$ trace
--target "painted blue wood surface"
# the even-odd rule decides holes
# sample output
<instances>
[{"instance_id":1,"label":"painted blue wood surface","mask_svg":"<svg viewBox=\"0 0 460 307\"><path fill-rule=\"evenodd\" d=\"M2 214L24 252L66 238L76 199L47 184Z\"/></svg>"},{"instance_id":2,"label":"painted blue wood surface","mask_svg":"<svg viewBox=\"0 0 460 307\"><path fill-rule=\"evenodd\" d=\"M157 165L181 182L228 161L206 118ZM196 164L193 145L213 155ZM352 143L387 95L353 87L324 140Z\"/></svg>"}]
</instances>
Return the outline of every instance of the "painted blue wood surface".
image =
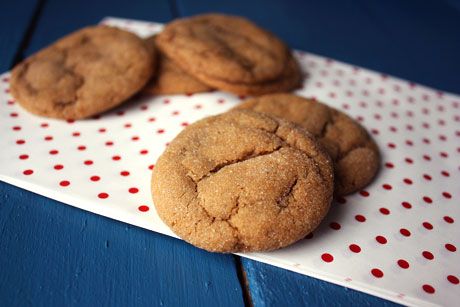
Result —
<instances>
[{"instance_id":1,"label":"painted blue wood surface","mask_svg":"<svg viewBox=\"0 0 460 307\"><path fill-rule=\"evenodd\" d=\"M244 304L242 291L238 278L234 256L211 254L195 248L181 241L88 213L0 182L0 306L150 306L155 305L178 306L240 306ZM30 54L64 34L83 26L96 23L106 15L161 21L167 21L172 17L167 1L148 3L133 1L47 1L41 11L25 54ZM10 63L16 51L10 52L0 51L5 63ZM17 8L10 5L9 12L25 9L19 2ZM14 20L13 25L19 27L28 19ZM2 38L7 29L3 28L0 32ZM0 12L5 13L2 2Z\"/></svg>"}]
</instances>

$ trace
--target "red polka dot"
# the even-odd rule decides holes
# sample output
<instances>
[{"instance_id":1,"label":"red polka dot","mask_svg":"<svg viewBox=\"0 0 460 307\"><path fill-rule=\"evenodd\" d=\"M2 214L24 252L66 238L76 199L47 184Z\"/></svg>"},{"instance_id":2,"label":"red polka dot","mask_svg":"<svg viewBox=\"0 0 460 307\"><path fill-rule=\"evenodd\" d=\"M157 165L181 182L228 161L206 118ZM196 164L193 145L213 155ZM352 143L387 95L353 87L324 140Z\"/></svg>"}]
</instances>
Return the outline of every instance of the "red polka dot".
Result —
<instances>
[{"instance_id":1,"label":"red polka dot","mask_svg":"<svg viewBox=\"0 0 460 307\"><path fill-rule=\"evenodd\" d=\"M42 123L40 126L40 127L45 128L49 127L49 124L47 123Z\"/></svg>"},{"instance_id":2,"label":"red polka dot","mask_svg":"<svg viewBox=\"0 0 460 307\"><path fill-rule=\"evenodd\" d=\"M433 228L432 224L428 222L423 222L423 224L422 224L424 228L429 229L427 230L432 230Z\"/></svg>"},{"instance_id":3,"label":"red polka dot","mask_svg":"<svg viewBox=\"0 0 460 307\"><path fill-rule=\"evenodd\" d=\"M158 129L157 132L159 134L161 134L165 132L165 130L163 129Z\"/></svg>"},{"instance_id":4,"label":"red polka dot","mask_svg":"<svg viewBox=\"0 0 460 307\"><path fill-rule=\"evenodd\" d=\"M405 183L409 185L412 185L413 184L412 180L408 178L404 178L403 181Z\"/></svg>"},{"instance_id":5,"label":"red polka dot","mask_svg":"<svg viewBox=\"0 0 460 307\"><path fill-rule=\"evenodd\" d=\"M25 140L21 139L20 139L16 141L16 144L20 145L25 144Z\"/></svg>"},{"instance_id":6,"label":"red polka dot","mask_svg":"<svg viewBox=\"0 0 460 307\"><path fill-rule=\"evenodd\" d=\"M405 158L405 162L409 164L413 164L413 160L410 158Z\"/></svg>"},{"instance_id":7,"label":"red polka dot","mask_svg":"<svg viewBox=\"0 0 460 307\"><path fill-rule=\"evenodd\" d=\"M426 174L424 174L423 177L425 180L431 181L432 179L432 177L430 175Z\"/></svg>"},{"instance_id":8,"label":"red polka dot","mask_svg":"<svg viewBox=\"0 0 460 307\"><path fill-rule=\"evenodd\" d=\"M434 259L434 255L431 252L427 251L423 251L422 254L423 257L429 260L433 260Z\"/></svg>"},{"instance_id":9,"label":"red polka dot","mask_svg":"<svg viewBox=\"0 0 460 307\"><path fill-rule=\"evenodd\" d=\"M48 152L50 153L48 154L55 155L59 153L59 151L57 150L52 150Z\"/></svg>"},{"instance_id":10,"label":"red polka dot","mask_svg":"<svg viewBox=\"0 0 460 307\"><path fill-rule=\"evenodd\" d=\"M139 192L138 188L133 187L128 190L130 194L131 193L134 194Z\"/></svg>"},{"instance_id":11,"label":"red polka dot","mask_svg":"<svg viewBox=\"0 0 460 307\"><path fill-rule=\"evenodd\" d=\"M332 262L334 258L331 254L327 253L323 253L321 256L321 257L323 261L328 263Z\"/></svg>"},{"instance_id":12,"label":"red polka dot","mask_svg":"<svg viewBox=\"0 0 460 307\"><path fill-rule=\"evenodd\" d=\"M382 187L386 190L391 190L392 188L393 187L389 184L383 184Z\"/></svg>"},{"instance_id":13,"label":"red polka dot","mask_svg":"<svg viewBox=\"0 0 460 307\"><path fill-rule=\"evenodd\" d=\"M355 244L351 244L350 246L349 244L349 248L352 252L356 253L360 253L361 251L361 249L359 245Z\"/></svg>"},{"instance_id":14,"label":"red polka dot","mask_svg":"<svg viewBox=\"0 0 460 307\"><path fill-rule=\"evenodd\" d=\"M153 170L154 166L155 165L149 165L148 168L149 170Z\"/></svg>"},{"instance_id":15,"label":"red polka dot","mask_svg":"<svg viewBox=\"0 0 460 307\"><path fill-rule=\"evenodd\" d=\"M448 172L444 170L440 172L442 173L441 174L446 177L449 177L450 176L449 172Z\"/></svg>"},{"instance_id":16,"label":"red polka dot","mask_svg":"<svg viewBox=\"0 0 460 307\"><path fill-rule=\"evenodd\" d=\"M79 137L81 135L80 132L73 132L72 135L74 137Z\"/></svg>"},{"instance_id":17,"label":"red polka dot","mask_svg":"<svg viewBox=\"0 0 460 307\"><path fill-rule=\"evenodd\" d=\"M379 235L380 236L376 236L376 238L375 238L377 242L381 244L385 244L387 243L387 239L383 236Z\"/></svg>"},{"instance_id":18,"label":"red polka dot","mask_svg":"<svg viewBox=\"0 0 460 307\"><path fill-rule=\"evenodd\" d=\"M146 212L149 211L149 207L145 205L142 205L138 207L138 210L142 212Z\"/></svg>"},{"instance_id":19,"label":"red polka dot","mask_svg":"<svg viewBox=\"0 0 460 307\"><path fill-rule=\"evenodd\" d=\"M452 252L456 252L457 249L455 248L457 247L452 244L448 243L444 245L446 246L445 247L448 251Z\"/></svg>"},{"instance_id":20,"label":"red polka dot","mask_svg":"<svg viewBox=\"0 0 460 307\"><path fill-rule=\"evenodd\" d=\"M454 224L454 219L452 217L448 216L444 216L443 220L444 218L445 222L452 224L453 222Z\"/></svg>"},{"instance_id":21,"label":"red polka dot","mask_svg":"<svg viewBox=\"0 0 460 307\"><path fill-rule=\"evenodd\" d=\"M371 194L370 193L364 190L363 190L359 192L361 196L366 197L367 197Z\"/></svg>"},{"instance_id":22,"label":"red polka dot","mask_svg":"<svg viewBox=\"0 0 460 307\"><path fill-rule=\"evenodd\" d=\"M413 208L412 207L412 205L408 202L402 202L401 204L404 208L409 209Z\"/></svg>"},{"instance_id":23,"label":"red polka dot","mask_svg":"<svg viewBox=\"0 0 460 307\"><path fill-rule=\"evenodd\" d=\"M424 202L429 203L427 204L431 204L432 203L432 199L430 197L426 196L423 197Z\"/></svg>"},{"instance_id":24,"label":"red polka dot","mask_svg":"<svg viewBox=\"0 0 460 307\"><path fill-rule=\"evenodd\" d=\"M408 237L411 235L411 232L408 230L404 228L402 228L401 227L400 232L403 236Z\"/></svg>"},{"instance_id":25,"label":"red polka dot","mask_svg":"<svg viewBox=\"0 0 460 307\"><path fill-rule=\"evenodd\" d=\"M396 148L396 145L393 143L388 143L387 146L392 149Z\"/></svg>"},{"instance_id":26,"label":"red polka dot","mask_svg":"<svg viewBox=\"0 0 460 307\"><path fill-rule=\"evenodd\" d=\"M371 270L371 274L375 277L377 278L381 278L385 275L384 274L380 269L376 268L375 268Z\"/></svg>"},{"instance_id":27,"label":"red polka dot","mask_svg":"<svg viewBox=\"0 0 460 307\"><path fill-rule=\"evenodd\" d=\"M81 145L76 148L80 151L82 151L86 150L86 146Z\"/></svg>"},{"instance_id":28,"label":"red polka dot","mask_svg":"<svg viewBox=\"0 0 460 307\"><path fill-rule=\"evenodd\" d=\"M64 166L60 164L56 164L54 167L55 170L60 170L64 168Z\"/></svg>"},{"instance_id":29,"label":"red polka dot","mask_svg":"<svg viewBox=\"0 0 460 307\"><path fill-rule=\"evenodd\" d=\"M447 280L451 283L457 285L455 284L459 284L459 280L456 276L452 275L448 275L447 278Z\"/></svg>"},{"instance_id":30,"label":"red polka dot","mask_svg":"<svg viewBox=\"0 0 460 307\"><path fill-rule=\"evenodd\" d=\"M140 153L142 155L148 154L148 150L144 149L145 150L141 150Z\"/></svg>"},{"instance_id":31,"label":"red polka dot","mask_svg":"<svg viewBox=\"0 0 460 307\"><path fill-rule=\"evenodd\" d=\"M101 133L105 133L106 131L106 129L105 128L101 128L97 130Z\"/></svg>"},{"instance_id":32,"label":"red polka dot","mask_svg":"<svg viewBox=\"0 0 460 307\"><path fill-rule=\"evenodd\" d=\"M91 160L85 160L84 163L86 165L92 165L93 163L93 161Z\"/></svg>"},{"instance_id":33,"label":"red polka dot","mask_svg":"<svg viewBox=\"0 0 460 307\"><path fill-rule=\"evenodd\" d=\"M114 142L110 141L108 141L104 144L107 146L111 146L114 145Z\"/></svg>"},{"instance_id":34,"label":"red polka dot","mask_svg":"<svg viewBox=\"0 0 460 307\"><path fill-rule=\"evenodd\" d=\"M99 193L98 196L99 198L104 199L108 198L109 196L109 194L102 192L104 193Z\"/></svg>"},{"instance_id":35,"label":"red polka dot","mask_svg":"<svg viewBox=\"0 0 460 307\"><path fill-rule=\"evenodd\" d=\"M121 171L120 174L122 176L129 176L130 174L130 172L126 171Z\"/></svg>"},{"instance_id":36,"label":"red polka dot","mask_svg":"<svg viewBox=\"0 0 460 307\"><path fill-rule=\"evenodd\" d=\"M115 156L114 157L113 155L112 160L117 161L121 159L121 157L117 155Z\"/></svg>"},{"instance_id":37,"label":"red polka dot","mask_svg":"<svg viewBox=\"0 0 460 307\"><path fill-rule=\"evenodd\" d=\"M355 219L359 222L365 222L366 220L366 218L362 215L359 214L355 216Z\"/></svg>"},{"instance_id":38,"label":"red polka dot","mask_svg":"<svg viewBox=\"0 0 460 307\"><path fill-rule=\"evenodd\" d=\"M92 176L91 175L90 180L95 182L100 180L100 177L95 175L96 176Z\"/></svg>"},{"instance_id":39,"label":"red polka dot","mask_svg":"<svg viewBox=\"0 0 460 307\"><path fill-rule=\"evenodd\" d=\"M442 194L445 198L450 199L452 198L451 194L447 192L443 192Z\"/></svg>"},{"instance_id":40,"label":"red polka dot","mask_svg":"<svg viewBox=\"0 0 460 307\"><path fill-rule=\"evenodd\" d=\"M29 169L25 170L23 172L24 175L31 175L35 172L33 170Z\"/></svg>"},{"instance_id":41,"label":"red polka dot","mask_svg":"<svg viewBox=\"0 0 460 307\"><path fill-rule=\"evenodd\" d=\"M26 154L23 154L19 156L19 159L24 160L28 159L30 157Z\"/></svg>"},{"instance_id":42,"label":"red polka dot","mask_svg":"<svg viewBox=\"0 0 460 307\"><path fill-rule=\"evenodd\" d=\"M330 228L331 228L335 230L339 230L341 227L341 225L340 224L336 222L332 222L331 224L330 222L330 226L329 224Z\"/></svg>"},{"instance_id":43,"label":"red polka dot","mask_svg":"<svg viewBox=\"0 0 460 307\"><path fill-rule=\"evenodd\" d=\"M130 139L133 141L138 141L139 139L139 137L138 136L134 136Z\"/></svg>"},{"instance_id":44,"label":"red polka dot","mask_svg":"<svg viewBox=\"0 0 460 307\"><path fill-rule=\"evenodd\" d=\"M44 139L45 141L49 141L53 140L53 136L45 136Z\"/></svg>"},{"instance_id":45,"label":"red polka dot","mask_svg":"<svg viewBox=\"0 0 460 307\"><path fill-rule=\"evenodd\" d=\"M11 128L13 129L11 130L16 131L20 131L22 128L19 126L15 126Z\"/></svg>"},{"instance_id":46,"label":"red polka dot","mask_svg":"<svg viewBox=\"0 0 460 307\"><path fill-rule=\"evenodd\" d=\"M430 285L426 284L425 283L422 287L425 292L429 294L431 294L435 293L435 289Z\"/></svg>"},{"instance_id":47,"label":"red polka dot","mask_svg":"<svg viewBox=\"0 0 460 307\"><path fill-rule=\"evenodd\" d=\"M390 210L386 208L383 207L379 209L380 213L384 215L388 215L390 214Z\"/></svg>"},{"instance_id":48,"label":"red polka dot","mask_svg":"<svg viewBox=\"0 0 460 307\"><path fill-rule=\"evenodd\" d=\"M65 187L70 185L70 182L66 180L61 181L59 184L61 185L59 186Z\"/></svg>"},{"instance_id":49,"label":"red polka dot","mask_svg":"<svg viewBox=\"0 0 460 307\"><path fill-rule=\"evenodd\" d=\"M408 269L409 268L409 264L406 260L402 259L399 259L397 262L397 263L400 267L404 269Z\"/></svg>"},{"instance_id":50,"label":"red polka dot","mask_svg":"<svg viewBox=\"0 0 460 307\"><path fill-rule=\"evenodd\" d=\"M385 163L385 167L390 168L394 168L394 164L390 162L386 162L388 163Z\"/></svg>"}]
</instances>

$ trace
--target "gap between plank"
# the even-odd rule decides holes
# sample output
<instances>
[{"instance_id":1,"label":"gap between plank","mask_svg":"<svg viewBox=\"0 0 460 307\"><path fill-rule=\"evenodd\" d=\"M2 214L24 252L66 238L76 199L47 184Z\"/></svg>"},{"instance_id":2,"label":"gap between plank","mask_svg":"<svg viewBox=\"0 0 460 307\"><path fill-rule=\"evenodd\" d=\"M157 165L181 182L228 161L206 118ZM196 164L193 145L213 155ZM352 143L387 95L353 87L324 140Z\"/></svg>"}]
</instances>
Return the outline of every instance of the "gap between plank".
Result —
<instances>
[{"instance_id":1,"label":"gap between plank","mask_svg":"<svg viewBox=\"0 0 460 307\"><path fill-rule=\"evenodd\" d=\"M33 34L39 18L43 9L45 2L45 0L38 0L36 5L35 10L26 29L26 31L13 58L12 62L10 64L10 69L11 69L18 63L23 60L23 52L28 46L30 42L31 38Z\"/></svg>"},{"instance_id":2,"label":"gap between plank","mask_svg":"<svg viewBox=\"0 0 460 307\"><path fill-rule=\"evenodd\" d=\"M253 307L253 304L249 288L249 283L243 266L241 261L241 257L234 255L235 263L236 263L236 267L238 279L240 283L243 295L243 300L246 307Z\"/></svg>"}]
</instances>

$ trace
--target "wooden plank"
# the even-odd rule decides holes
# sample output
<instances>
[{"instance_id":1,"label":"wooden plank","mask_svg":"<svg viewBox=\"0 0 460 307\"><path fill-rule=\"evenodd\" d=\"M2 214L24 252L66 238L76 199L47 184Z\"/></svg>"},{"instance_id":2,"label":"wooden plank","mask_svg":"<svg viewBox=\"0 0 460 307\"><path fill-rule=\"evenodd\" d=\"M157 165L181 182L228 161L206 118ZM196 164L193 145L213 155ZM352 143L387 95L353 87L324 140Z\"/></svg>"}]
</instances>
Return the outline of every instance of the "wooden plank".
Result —
<instances>
[{"instance_id":1,"label":"wooden plank","mask_svg":"<svg viewBox=\"0 0 460 307\"><path fill-rule=\"evenodd\" d=\"M4 1L0 6L0 72L3 72L9 69L13 63L19 48L23 41L38 6L38 0L18 0L16 1Z\"/></svg>"},{"instance_id":2,"label":"wooden plank","mask_svg":"<svg viewBox=\"0 0 460 307\"><path fill-rule=\"evenodd\" d=\"M181 241L85 212L4 183L0 182L0 305L11 306L37 305L42 306L81 306L131 306L171 305L176 306L243 306L243 297L233 256L213 254L197 249ZM171 20L169 5L166 1L151 2L110 0L98 1L67 1L49 0L43 7L25 54L30 54L68 32L86 25L96 23L104 16L109 15L158 21Z\"/></svg>"},{"instance_id":3,"label":"wooden plank","mask_svg":"<svg viewBox=\"0 0 460 307\"><path fill-rule=\"evenodd\" d=\"M285 306L288 302L290 306L401 306L395 303L327 282L275 267L266 264L243 258L242 262L249 285L249 291L254 306Z\"/></svg>"},{"instance_id":4,"label":"wooden plank","mask_svg":"<svg viewBox=\"0 0 460 307\"><path fill-rule=\"evenodd\" d=\"M194 1L178 0L177 5L178 14L185 16L214 11L246 16L283 38L290 46L382 72L434 87L442 90L460 93L460 67L458 56L460 52L460 10L456 9L453 1L446 1L430 0L419 2L391 0L387 1L338 1L330 0L320 1L314 0L274 1L258 0L241 2L229 0L216 1L208 0L200 0Z\"/></svg>"}]
</instances>

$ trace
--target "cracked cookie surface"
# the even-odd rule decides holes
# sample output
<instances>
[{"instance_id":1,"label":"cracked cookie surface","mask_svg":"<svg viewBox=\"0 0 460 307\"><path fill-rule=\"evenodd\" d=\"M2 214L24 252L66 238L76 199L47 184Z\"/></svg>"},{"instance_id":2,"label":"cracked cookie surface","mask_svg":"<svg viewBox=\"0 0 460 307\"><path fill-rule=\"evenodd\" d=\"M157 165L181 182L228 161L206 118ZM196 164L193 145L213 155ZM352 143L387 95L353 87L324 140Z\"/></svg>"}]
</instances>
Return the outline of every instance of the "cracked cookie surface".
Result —
<instances>
[{"instance_id":1,"label":"cracked cookie surface","mask_svg":"<svg viewBox=\"0 0 460 307\"><path fill-rule=\"evenodd\" d=\"M79 119L100 113L114 107L129 98L143 87L150 77L154 66L153 59L142 40L133 34L119 29L105 26L94 26L79 30L59 40L26 59L15 67L12 72L11 83L12 94L24 108L32 113L43 116L65 119Z\"/></svg>"},{"instance_id":2,"label":"cracked cookie surface","mask_svg":"<svg viewBox=\"0 0 460 307\"><path fill-rule=\"evenodd\" d=\"M361 189L371 182L379 168L380 160L378 148L374 141L363 127L344 113L319 102L290 94L273 94L247 100L234 109L247 109L279 117L300 125L317 137L328 152L335 164L335 178L336 182L335 191L337 195L345 195Z\"/></svg>"},{"instance_id":3,"label":"cracked cookie surface","mask_svg":"<svg viewBox=\"0 0 460 307\"><path fill-rule=\"evenodd\" d=\"M240 94L261 94L278 90L286 91L298 86L298 68L292 69L293 64L289 50L284 43L272 34L260 28L245 18L219 14L206 14L177 20L169 23L159 35L157 41L158 47L183 69L207 85ZM288 81L284 80L287 73Z\"/></svg>"},{"instance_id":4,"label":"cracked cookie surface","mask_svg":"<svg viewBox=\"0 0 460 307\"><path fill-rule=\"evenodd\" d=\"M212 91L212 88L201 82L183 70L160 50L157 50L155 40L157 36L151 36L145 40L147 46L153 53L157 53L157 66L156 73L152 79L146 85L143 90L144 93L156 95L187 94L189 94Z\"/></svg>"},{"instance_id":5,"label":"cracked cookie surface","mask_svg":"<svg viewBox=\"0 0 460 307\"><path fill-rule=\"evenodd\" d=\"M198 121L184 129L168 146L157 162L152 175L152 191L156 210L164 222L180 237L198 247L214 252L238 252L272 250L289 245L302 238L316 228L328 211L333 193L333 169L329 156L309 133L294 124L251 111L233 111Z\"/></svg>"}]
</instances>

